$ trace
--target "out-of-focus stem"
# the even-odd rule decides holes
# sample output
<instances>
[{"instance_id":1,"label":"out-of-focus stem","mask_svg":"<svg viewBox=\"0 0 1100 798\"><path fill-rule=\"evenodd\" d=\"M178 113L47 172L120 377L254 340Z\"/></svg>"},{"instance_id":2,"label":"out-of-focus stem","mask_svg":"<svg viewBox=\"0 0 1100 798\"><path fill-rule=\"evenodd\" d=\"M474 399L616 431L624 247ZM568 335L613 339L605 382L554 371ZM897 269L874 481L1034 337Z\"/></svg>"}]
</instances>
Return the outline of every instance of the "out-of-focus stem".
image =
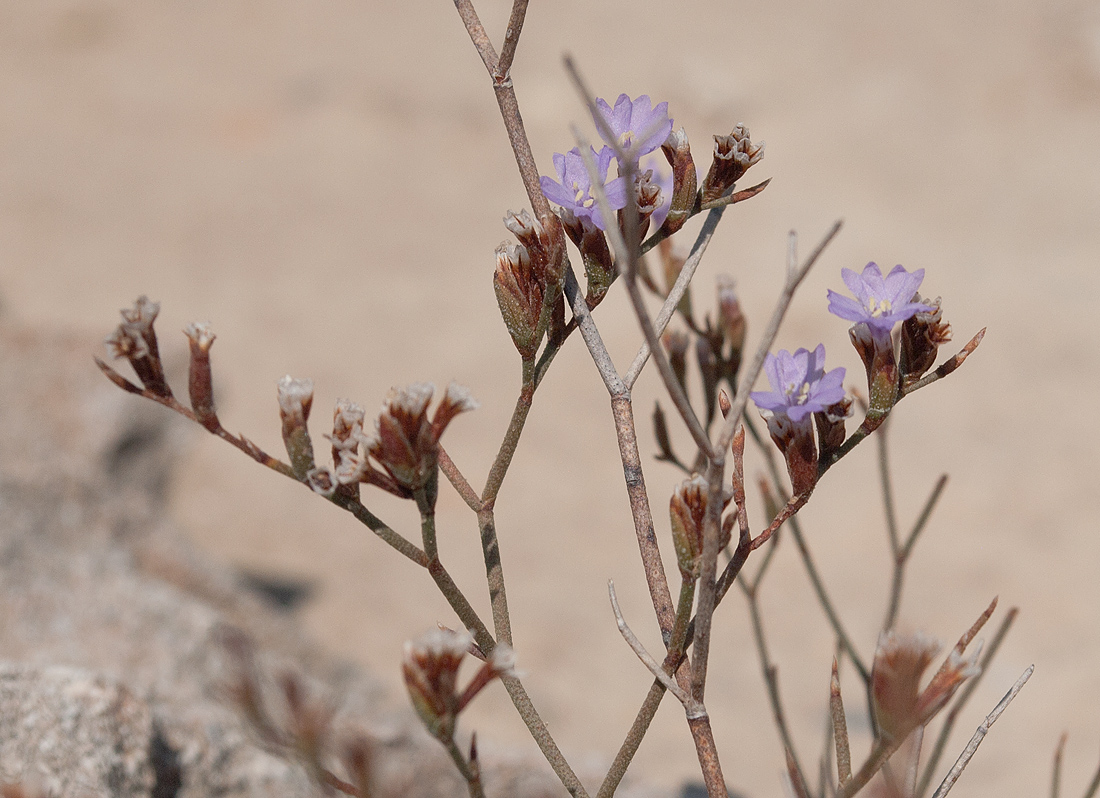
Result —
<instances>
[{"instance_id":1,"label":"out-of-focus stem","mask_svg":"<svg viewBox=\"0 0 1100 798\"><path fill-rule=\"evenodd\" d=\"M442 741L445 748L462 776L467 783L470 798L485 798L479 775L471 766L452 737Z\"/></svg>"},{"instance_id":2,"label":"out-of-focus stem","mask_svg":"<svg viewBox=\"0 0 1100 798\"><path fill-rule=\"evenodd\" d=\"M757 585L749 586L743 579L738 582L741 587L749 606L755 642L774 720L782 742L789 755L790 759L801 780L805 783L805 774L797 755L787 724L778 685L778 670L776 665L771 661L760 611L757 590Z\"/></svg>"}]
</instances>

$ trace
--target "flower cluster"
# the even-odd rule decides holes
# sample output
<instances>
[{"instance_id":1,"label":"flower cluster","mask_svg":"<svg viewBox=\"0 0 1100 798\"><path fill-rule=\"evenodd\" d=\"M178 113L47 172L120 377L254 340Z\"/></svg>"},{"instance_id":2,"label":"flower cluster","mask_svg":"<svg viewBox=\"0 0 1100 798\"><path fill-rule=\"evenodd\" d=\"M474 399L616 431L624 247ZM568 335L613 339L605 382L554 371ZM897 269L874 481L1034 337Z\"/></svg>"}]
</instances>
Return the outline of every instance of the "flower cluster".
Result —
<instances>
[{"instance_id":1,"label":"flower cluster","mask_svg":"<svg viewBox=\"0 0 1100 798\"><path fill-rule=\"evenodd\" d=\"M949 340L950 327L943 322L938 298L933 304L925 303L917 292L924 278L924 270L909 272L899 265L884 277L876 263L868 263L860 275L849 269L842 269L842 278L854 298L828 290L829 312L854 323L849 334L866 367L871 400L864 426L867 433L879 425L900 396L901 388L915 381L932 366L939 345ZM801 348L792 354L785 350L767 356L763 366L772 390L752 392L751 397L767 420L771 436L784 455L796 494L812 489L817 480L819 459L838 450L844 441L844 420L850 413L851 402L842 388L845 369L824 370L825 347L821 344L812 352ZM900 369L892 331L902 322ZM810 417L815 421L818 439L815 443Z\"/></svg>"},{"instance_id":2,"label":"flower cluster","mask_svg":"<svg viewBox=\"0 0 1100 798\"><path fill-rule=\"evenodd\" d=\"M568 235L581 252L588 281L587 302L591 309L604 297L615 273L605 234L616 220L625 234L627 229L637 230L637 244L655 227L666 238L680 229L690 216L699 211L706 199L700 192L698 176L684 129L675 129L666 101L655 104L647 94L633 98L621 93L612 105L600 97L595 100L592 115L604 144L598 151L590 146L587 153L578 148L553 155L555 175L540 177L540 186L546 198L556 206ZM728 137L715 137L730 146L715 146L715 163L706 191L717 197L726 192L747 168L761 159L763 145L752 145L742 124ZM607 218L596 197L602 189L609 210L616 212L617 220ZM638 216L628 224L622 215L632 199ZM616 162L616 176L609 175L612 162ZM671 172L656 154L660 149Z\"/></svg>"}]
</instances>

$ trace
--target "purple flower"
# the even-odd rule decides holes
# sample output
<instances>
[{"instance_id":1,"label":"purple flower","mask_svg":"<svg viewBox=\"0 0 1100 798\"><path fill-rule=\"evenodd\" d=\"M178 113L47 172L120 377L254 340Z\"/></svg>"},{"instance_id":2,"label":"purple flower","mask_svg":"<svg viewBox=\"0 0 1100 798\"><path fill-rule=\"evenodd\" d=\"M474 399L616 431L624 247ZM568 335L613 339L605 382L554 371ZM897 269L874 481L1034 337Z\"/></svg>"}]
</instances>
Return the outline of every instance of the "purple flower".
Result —
<instances>
[{"instance_id":1,"label":"purple flower","mask_svg":"<svg viewBox=\"0 0 1100 798\"><path fill-rule=\"evenodd\" d=\"M842 269L842 279L856 299L828 290L829 311L844 319L869 325L873 333L889 333L895 324L910 318L918 313L932 310L931 306L912 301L924 278L924 269L918 269L910 274L899 264L884 278L878 265L871 261L859 275L849 269Z\"/></svg>"},{"instance_id":2,"label":"purple flower","mask_svg":"<svg viewBox=\"0 0 1100 798\"><path fill-rule=\"evenodd\" d=\"M554 153L553 160L558 177L558 182L544 175L540 179L540 186L548 200L571 211L579 218L589 218L600 230L607 230L606 225L595 199L590 192L591 182L579 149L574 148L565 154ZM607 174L613 154L611 148L604 146L598 154L591 148L597 168L597 173L606 193L609 204L613 210L623 209L627 204L625 183L621 176L607 182Z\"/></svg>"},{"instance_id":3,"label":"purple flower","mask_svg":"<svg viewBox=\"0 0 1100 798\"><path fill-rule=\"evenodd\" d=\"M786 350L780 350L777 355L768 354L765 360L764 369L773 390L753 392L750 396L760 409L787 415L792 423L797 424L807 418L809 414L823 412L829 407L843 400L845 395L842 385L845 374L845 368L837 368L825 374L824 368L825 348L820 344L812 353L802 347L792 354Z\"/></svg>"},{"instance_id":4,"label":"purple flower","mask_svg":"<svg viewBox=\"0 0 1100 798\"><path fill-rule=\"evenodd\" d=\"M600 135L608 144L615 143L636 163L640 157L661 147L672 131L672 121L667 114L668 102L663 102L652 108L650 96L644 94L632 101L627 94L620 94L613 109L602 99L596 98L597 108L607 123L613 135L613 140L600 128Z\"/></svg>"}]
</instances>

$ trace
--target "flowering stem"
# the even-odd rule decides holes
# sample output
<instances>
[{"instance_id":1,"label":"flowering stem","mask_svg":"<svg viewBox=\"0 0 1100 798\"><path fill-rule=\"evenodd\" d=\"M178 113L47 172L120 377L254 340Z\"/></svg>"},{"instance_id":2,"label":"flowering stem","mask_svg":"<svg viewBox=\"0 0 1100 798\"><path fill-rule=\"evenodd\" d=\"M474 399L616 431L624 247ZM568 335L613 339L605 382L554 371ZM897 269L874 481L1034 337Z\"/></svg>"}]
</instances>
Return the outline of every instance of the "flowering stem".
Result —
<instances>
[{"instance_id":1,"label":"flowering stem","mask_svg":"<svg viewBox=\"0 0 1100 798\"><path fill-rule=\"evenodd\" d=\"M492 72L495 81L500 82L508 80L511 66L516 50L524 21L529 0L514 0L506 32L505 39L498 61Z\"/></svg>"}]
</instances>

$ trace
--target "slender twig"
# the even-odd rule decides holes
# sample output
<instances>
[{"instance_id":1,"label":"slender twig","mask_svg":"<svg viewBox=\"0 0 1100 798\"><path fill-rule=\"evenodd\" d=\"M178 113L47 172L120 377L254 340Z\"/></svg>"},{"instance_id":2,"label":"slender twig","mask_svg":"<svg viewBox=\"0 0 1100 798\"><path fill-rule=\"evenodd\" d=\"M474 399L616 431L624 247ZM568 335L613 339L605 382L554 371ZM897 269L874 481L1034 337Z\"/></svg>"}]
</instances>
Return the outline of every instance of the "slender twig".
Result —
<instances>
[{"instance_id":1,"label":"slender twig","mask_svg":"<svg viewBox=\"0 0 1100 798\"><path fill-rule=\"evenodd\" d=\"M896 561L900 555L901 543L899 539L897 513L894 499L892 483L890 476L888 442L889 423L887 419L881 424L877 438L878 446L878 462L886 525L893 557Z\"/></svg>"},{"instance_id":2,"label":"slender twig","mask_svg":"<svg viewBox=\"0 0 1100 798\"><path fill-rule=\"evenodd\" d=\"M440 469L462 499L476 513L481 507L481 501L476 492L447 453L440 443L438 451L438 460Z\"/></svg>"},{"instance_id":3,"label":"slender twig","mask_svg":"<svg viewBox=\"0 0 1100 798\"><path fill-rule=\"evenodd\" d=\"M501 680L520 716L551 767L568 792L575 798L588 798L588 794L555 742L546 725L537 711L520 680L513 676L502 676Z\"/></svg>"},{"instance_id":4,"label":"slender twig","mask_svg":"<svg viewBox=\"0 0 1100 798\"><path fill-rule=\"evenodd\" d=\"M1017 681L979 726L950 771L931 798L944 798L952 788L972 758L974 754L991 727L1005 710L1022 688L1034 671L1034 665L1030 665Z\"/></svg>"},{"instance_id":5,"label":"slender twig","mask_svg":"<svg viewBox=\"0 0 1100 798\"><path fill-rule=\"evenodd\" d=\"M1060 738L1055 751L1053 761L1051 783L1050 798L1060 798L1061 790L1061 780L1064 751L1068 736L1068 733L1063 733Z\"/></svg>"},{"instance_id":6,"label":"slender twig","mask_svg":"<svg viewBox=\"0 0 1100 798\"><path fill-rule=\"evenodd\" d=\"M920 798L927 790L944 751L948 740L959 715L983 677L988 671L989 666L999 649L1018 613L1018 608L1010 608L993 637L987 646L979 663L980 667L979 673L971 678L960 691L945 719L914 794L915 798Z\"/></svg>"},{"instance_id":7,"label":"slender twig","mask_svg":"<svg viewBox=\"0 0 1100 798\"><path fill-rule=\"evenodd\" d=\"M494 79L499 83L509 79L510 68L516 51L528 4L528 0L514 0L501 53L493 70Z\"/></svg>"},{"instance_id":8,"label":"slender twig","mask_svg":"<svg viewBox=\"0 0 1100 798\"><path fill-rule=\"evenodd\" d=\"M900 606L905 569L918 536L925 526L946 485L948 477L944 473L938 480L904 543L893 550L893 574L888 607L882 627L884 631L891 629L896 621Z\"/></svg>"},{"instance_id":9,"label":"slender twig","mask_svg":"<svg viewBox=\"0 0 1100 798\"><path fill-rule=\"evenodd\" d=\"M652 326L659 337L674 314L696 271L722 217L723 209L719 208L710 212L705 220L691 251L661 308ZM651 352L648 341L642 344L634 360L628 369L624 379L626 386L631 389L649 358Z\"/></svg>"},{"instance_id":10,"label":"slender twig","mask_svg":"<svg viewBox=\"0 0 1100 798\"><path fill-rule=\"evenodd\" d=\"M449 755L466 782L470 798L485 798L483 789L481 784L480 775L463 754L452 737L442 741Z\"/></svg>"},{"instance_id":11,"label":"slender twig","mask_svg":"<svg viewBox=\"0 0 1100 798\"><path fill-rule=\"evenodd\" d=\"M1100 768L1099 766L1087 788L1083 798L1094 798L1100 788Z\"/></svg>"},{"instance_id":12,"label":"slender twig","mask_svg":"<svg viewBox=\"0 0 1100 798\"><path fill-rule=\"evenodd\" d=\"M964 347L960 352L950 358L939 367L916 382L903 388L899 399L947 376L963 364L970 354L974 352L983 339L987 328L982 328Z\"/></svg>"},{"instance_id":13,"label":"slender twig","mask_svg":"<svg viewBox=\"0 0 1100 798\"><path fill-rule=\"evenodd\" d=\"M620 395L625 391L625 387L614 365L592 317L571 266L567 266L564 288L566 298L569 303L584 341L605 385L612 396Z\"/></svg>"},{"instance_id":14,"label":"slender twig","mask_svg":"<svg viewBox=\"0 0 1100 798\"><path fill-rule=\"evenodd\" d=\"M832 722L832 734L835 744L838 779L838 783L841 787L852 777L850 751L846 720L841 692L837 660L834 656L830 686L830 711Z\"/></svg>"},{"instance_id":15,"label":"slender twig","mask_svg":"<svg viewBox=\"0 0 1100 798\"><path fill-rule=\"evenodd\" d=\"M778 677L778 668L771 660L768 648L756 589L746 584L744 580L738 580L748 603L753 630L754 638L767 691L774 722L789 760L801 781L805 783L804 771L800 763L788 728L779 690Z\"/></svg>"},{"instance_id":16,"label":"slender twig","mask_svg":"<svg viewBox=\"0 0 1100 798\"><path fill-rule=\"evenodd\" d=\"M666 673L660 664L656 662L630 628L626 622L618 603L614 588L613 580L608 580L609 595L618 628L623 637L639 659L659 682L681 702L690 717L703 710L690 694L679 686L670 674Z\"/></svg>"}]
</instances>

